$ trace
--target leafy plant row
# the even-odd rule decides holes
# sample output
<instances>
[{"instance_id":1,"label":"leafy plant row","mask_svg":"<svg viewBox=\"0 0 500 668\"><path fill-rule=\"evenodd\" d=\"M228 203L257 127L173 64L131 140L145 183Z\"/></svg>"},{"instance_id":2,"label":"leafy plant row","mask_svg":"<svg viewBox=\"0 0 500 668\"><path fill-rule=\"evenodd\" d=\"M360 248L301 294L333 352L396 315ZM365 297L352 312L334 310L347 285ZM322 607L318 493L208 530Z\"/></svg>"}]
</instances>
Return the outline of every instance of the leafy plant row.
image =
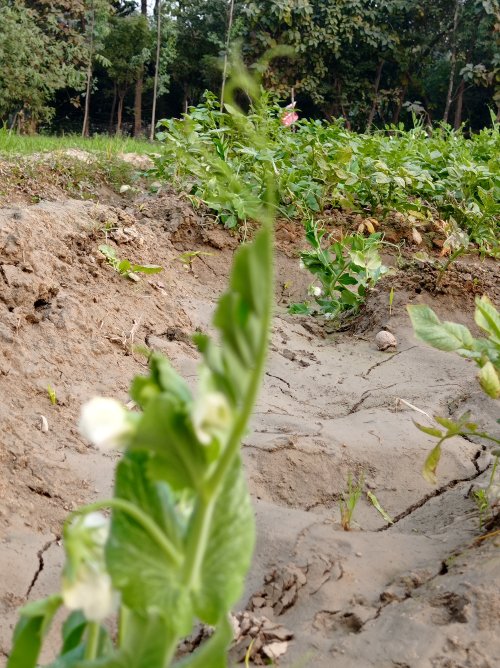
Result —
<instances>
[{"instance_id":1,"label":"leafy plant row","mask_svg":"<svg viewBox=\"0 0 500 668\"><path fill-rule=\"evenodd\" d=\"M434 218L455 221L483 251L498 250L500 203L500 135L498 122L470 137L444 126L431 130L418 123L409 132L395 126L369 134L357 134L345 128L342 121L328 124L317 120L300 120L291 128L282 125L283 109L265 92L257 105L251 108L248 118L257 132L264 133L268 140L265 146L253 147L245 142L229 104L221 112L215 97L207 93L203 104L192 108L181 120L172 119L161 122L163 129L158 136L164 143L163 155L157 159L156 174L189 191L195 202L205 203L228 228L246 221L242 182L258 202L266 186L266 173L273 172L277 193L277 214L291 218L309 218L332 208L381 216L395 211L422 222ZM220 159L235 176L233 186L222 191L211 166L214 158Z\"/></svg>"}]
</instances>

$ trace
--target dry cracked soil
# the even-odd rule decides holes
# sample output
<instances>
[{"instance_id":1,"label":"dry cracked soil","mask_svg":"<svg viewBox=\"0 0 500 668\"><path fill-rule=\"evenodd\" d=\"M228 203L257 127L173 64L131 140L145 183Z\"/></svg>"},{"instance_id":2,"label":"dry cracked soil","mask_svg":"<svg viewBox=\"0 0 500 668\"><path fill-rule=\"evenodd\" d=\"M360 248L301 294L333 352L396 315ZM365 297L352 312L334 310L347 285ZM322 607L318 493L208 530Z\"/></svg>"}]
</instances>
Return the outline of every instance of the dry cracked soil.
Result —
<instances>
[{"instance_id":1,"label":"dry cracked soil","mask_svg":"<svg viewBox=\"0 0 500 668\"><path fill-rule=\"evenodd\" d=\"M431 275L409 264L374 291L359 319L345 332L329 332L318 322L287 315L286 302L303 299L309 280L298 268L297 253L304 243L300 226L280 224L277 229L276 306L267 372L243 453L257 520L257 545L244 599L239 604L239 639L233 651L234 662L243 658L253 633L254 665L264 663L266 641L283 653L279 666L327 668L494 668L500 665L500 535L483 538L470 488L486 479L491 462L480 443L458 437L446 444L436 487L431 487L419 473L433 439L416 430L413 419L426 420L405 401L428 413L456 417L470 407L476 420L493 428L497 416L493 404L478 391L474 367L465 360L430 349L414 338L404 305L429 302L443 317L473 326L473 296L485 290L498 306L499 266L468 260L456 265L437 292ZM172 193L83 201L51 193L50 201L5 203L0 212L0 655L7 658L18 607L58 588L62 559L61 524L70 509L110 493L116 456L99 452L81 438L76 428L80 404L97 393L125 401L132 376L145 371L145 360L133 351L138 344L164 352L183 375L194 382L197 358L189 336L197 328L208 329L216 298L224 287L237 240ZM356 509L351 532L340 528L338 503L349 475L360 476L394 522L389 525L363 495ZM105 240L116 246L119 255L135 261L163 265L163 273L133 283L115 273L96 250ZM398 349L381 353L374 344L374 335L385 326L398 338ZM203 251L185 267L179 257L184 251ZM47 393L48 384L56 390L57 405L51 405ZM395 287L394 307L389 315L388 292Z\"/></svg>"}]
</instances>

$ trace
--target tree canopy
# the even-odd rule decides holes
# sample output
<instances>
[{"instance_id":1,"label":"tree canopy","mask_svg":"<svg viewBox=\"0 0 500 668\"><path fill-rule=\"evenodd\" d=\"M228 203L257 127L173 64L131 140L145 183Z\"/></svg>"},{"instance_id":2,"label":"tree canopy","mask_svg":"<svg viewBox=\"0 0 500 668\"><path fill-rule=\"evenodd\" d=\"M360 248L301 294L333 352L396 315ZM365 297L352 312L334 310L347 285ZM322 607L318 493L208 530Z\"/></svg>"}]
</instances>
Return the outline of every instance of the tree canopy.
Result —
<instances>
[{"instance_id":1,"label":"tree canopy","mask_svg":"<svg viewBox=\"0 0 500 668\"><path fill-rule=\"evenodd\" d=\"M177 115L200 101L206 88L219 95L226 44L241 50L248 64L255 63L268 49L285 44L295 55L273 59L264 77L264 85L289 102L292 95L305 115L330 119L343 116L348 127L361 130L399 122L412 123L412 114L420 115L427 122L445 121L457 127L465 122L474 130L490 123L490 112L500 114L500 0L366 0L232 0L81 0L0 0L0 122L28 131L41 127L52 131L81 128L85 109L91 131L123 129L142 132L150 119L157 51L155 42L160 35L158 95L159 117ZM228 31L231 4L233 8L230 35ZM160 33L156 25L161 11Z\"/></svg>"}]
</instances>

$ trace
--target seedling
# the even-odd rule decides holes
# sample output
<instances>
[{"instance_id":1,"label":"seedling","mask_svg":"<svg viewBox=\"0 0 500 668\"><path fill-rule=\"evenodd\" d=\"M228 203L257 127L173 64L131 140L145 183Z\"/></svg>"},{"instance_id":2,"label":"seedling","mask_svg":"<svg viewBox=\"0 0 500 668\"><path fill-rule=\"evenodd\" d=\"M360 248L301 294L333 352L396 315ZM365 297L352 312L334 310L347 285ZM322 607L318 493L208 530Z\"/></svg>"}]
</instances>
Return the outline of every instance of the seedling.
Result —
<instances>
[{"instance_id":1,"label":"seedling","mask_svg":"<svg viewBox=\"0 0 500 668\"><path fill-rule=\"evenodd\" d=\"M156 265L146 265L132 264L128 259L121 260L117 257L115 249L106 244L99 245L99 250L106 259L107 263L118 273L134 281L140 280L137 274L138 272L146 274L154 274L163 271L163 267Z\"/></svg>"},{"instance_id":2,"label":"seedling","mask_svg":"<svg viewBox=\"0 0 500 668\"><path fill-rule=\"evenodd\" d=\"M356 481L353 481L352 474L349 473L346 490L343 492L339 501L340 513L340 519L342 527L345 531L349 531L351 528L352 518L357 504L362 494L364 483L364 474L362 473Z\"/></svg>"},{"instance_id":3,"label":"seedling","mask_svg":"<svg viewBox=\"0 0 500 668\"><path fill-rule=\"evenodd\" d=\"M498 506L500 502L500 498L498 498L498 488L495 484L495 476L500 456L500 451L495 456L487 488L485 489L478 489L473 492L473 496L479 513L479 527L481 530L485 523L485 519L489 516L492 516L494 506Z\"/></svg>"},{"instance_id":4,"label":"seedling","mask_svg":"<svg viewBox=\"0 0 500 668\"><path fill-rule=\"evenodd\" d=\"M56 405L57 404L57 400L56 393L54 389L51 385L47 385L47 393L50 401L52 405Z\"/></svg>"},{"instance_id":5,"label":"seedling","mask_svg":"<svg viewBox=\"0 0 500 668\"><path fill-rule=\"evenodd\" d=\"M193 261L196 257L205 256L211 256L214 254L210 252L201 251L187 251L175 258L177 261L181 262L184 268L188 270L192 271L192 265Z\"/></svg>"}]
</instances>

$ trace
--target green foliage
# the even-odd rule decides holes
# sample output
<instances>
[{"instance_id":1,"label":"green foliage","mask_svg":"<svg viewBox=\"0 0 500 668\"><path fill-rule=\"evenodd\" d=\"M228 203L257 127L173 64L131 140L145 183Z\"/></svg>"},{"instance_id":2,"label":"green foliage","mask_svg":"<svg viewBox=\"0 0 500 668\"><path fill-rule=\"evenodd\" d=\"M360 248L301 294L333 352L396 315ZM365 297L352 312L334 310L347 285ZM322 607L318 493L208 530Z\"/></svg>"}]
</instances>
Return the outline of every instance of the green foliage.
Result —
<instances>
[{"instance_id":1,"label":"green foliage","mask_svg":"<svg viewBox=\"0 0 500 668\"><path fill-rule=\"evenodd\" d=\"M436 349L448 352L455 352L465 358L473 360L479 368L478 381L483 391L493 399L500 399L500 315L486 295L476 299L475 323L486 333L487 338L476 339L471 334L467 327L453 322L441 322L434 312L427 305L415 305L407 307L416 336ZM474 436L482 438L496 446L500 445L500 439L480 429L480 426L470 420L471 414L467 412L456 421L436 416L434 418L439 427L431 427L415 423L418 429L424 433L439 439L424 463L423 476L432 484L436 484L436 472L441 456L443 442L455 436Z\"/></svg>"},{"instance_id":2,"label":"green foliage","mask_svg":"<svg viewBox=\"0 0 500 668\"><path fill-rule=\"evenodd\" d=\"M399 129L363 135L350 132L339 122L331 124L303 120L296 124L293 132L280 124L283 110L269 94L262 94L258 105L251 107L248 121L256 131L265 130L267 140L265 146L248 146L228 106L221 112L215 97L207 94L205 104L192 108L182 120L161 121L162 130L157 137L164 142L163 156L156 160L156 176L168 180L189 191L194 202L202 202L215 212L219 220L229 228L246 221L241 188L258 200L265 188L265 175L272 170L278 196L278 214L291 218L308 218L333 208L381 217L393 211L425 221L438 217L454 223L469 234L471 242L486 252L499 252L500 182L500 127L497 123L470 138L446 128L437 128L430 136L420 124L408 132ZM234 184L223 192L218 184L213 164L214 159L233 177Z\"/></svg>"},{"instance_id":3,"label":"green foliage","mask_svg":"<svg viewBox=\"0 0 500 668\"><path fill-rule=\"evenodd\" d=\"M301 253L300 258L301 264L320 282L321 286L311 286L309 292L315 299L315 307L308 302L290 305L290 312L297 314L322 314L328 319L333 319L346 312L355 313L364 302L368 292L388 270L382 263L378 251L381 239L381 234L373 234L366 238L360 235L347 236L338 241L328 242L325 248L321 245L326 232L310 221L306 225L306 237L312 249Z\"/></svg>"},{"instance_id":4,"label":"green foliage","mask_svg":"<svg viewBox=\"0 0 500 668\"><path fill-rule=\"evenodd\" d=\"M99 246L99 250L106 259L108 263L117 273L135 281L139 280L136 274L138 273L153 274L161 272L163 267L156 265L148 265L132 264L129 260L125 259L121 260L117 257L115 249L108 245L103 244Z\"/></svg>"},{"instance_id":5,"label":"green foliage","mask_svg":"<svg viewBox=\"0 0 500 668\"><path fill-rule=\"evenodd\" d=\"M49 119L54 112L51 102L56 90L81 84L82 79L74 60L76 54L73 46L60 37L56 20L43 23L35 11L26 7L24 3L0 3L0 121L7 121L9 117L12 126L26 132L34 132L39 122Z\"/></svg>"},{"instance_id":6,"label":"green foliage","mask_svg":"<svg viewBox=\"0 0 500 668\"><path fill-rule=\"evenodd\" d=\"M500 398L500 315L487 296L476 298L476 311L475 316L476 324L487 334L487 338L474 339L467 327L451 322L441 322L432 309L424 305L407 306L410 316L417 337L437 349L449 352L454 351L466 358L473 359L479 367L479 382L485 393L495 399Z\"/></svg>"}]
</instances>

